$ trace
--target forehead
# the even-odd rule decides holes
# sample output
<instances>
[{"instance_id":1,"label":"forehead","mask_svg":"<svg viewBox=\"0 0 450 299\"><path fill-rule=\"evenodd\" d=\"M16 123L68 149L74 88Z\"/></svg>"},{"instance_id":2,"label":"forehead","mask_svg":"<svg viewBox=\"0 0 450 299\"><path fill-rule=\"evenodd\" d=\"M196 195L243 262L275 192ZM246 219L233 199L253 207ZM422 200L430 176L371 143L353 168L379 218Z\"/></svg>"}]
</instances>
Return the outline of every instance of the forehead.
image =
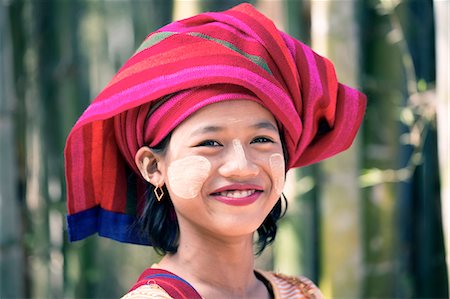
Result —
<instances>
[{"instance_id":1,"label":"forehead","mask_svg":"<svg viewBox=\"0 0 450 299\"><path fill-rule=\"evenodd\" d=\"M247 100L234 100L232 101L224 101L208 105L200 109L180 124L174 132L178 131L195 130L204 127L220 127L220 129L225 129L229 127L241 127L250 126L262 128L269 128L271 125L275 130L277 127L275 119L271 113L264 107L258 103Z\"/></svg>"}]
</instances>

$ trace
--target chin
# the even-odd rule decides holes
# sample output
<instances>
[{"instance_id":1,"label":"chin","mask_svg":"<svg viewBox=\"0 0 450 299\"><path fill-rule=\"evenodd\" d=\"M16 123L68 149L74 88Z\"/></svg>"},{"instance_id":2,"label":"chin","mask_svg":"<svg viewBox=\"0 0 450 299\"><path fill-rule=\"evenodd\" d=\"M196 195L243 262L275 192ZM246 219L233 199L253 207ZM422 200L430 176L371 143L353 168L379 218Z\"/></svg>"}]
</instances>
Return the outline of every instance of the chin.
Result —
<instances>
[{"instance_id":1,"label":"chin","mask_svg":"<svg viewBox=\"0 0 450 299\"><path fill-rule=\"evenodd\" d=\"M221 234L228 237L235 237L254 234L260 226L262 223L264 219L263 218L260 222L250 221L242 221L242 219L239 221L233 220L220 223L222 224L217 223L220 227L220 228L216 226L220 231Z\"/></svg>"}]
</instances>

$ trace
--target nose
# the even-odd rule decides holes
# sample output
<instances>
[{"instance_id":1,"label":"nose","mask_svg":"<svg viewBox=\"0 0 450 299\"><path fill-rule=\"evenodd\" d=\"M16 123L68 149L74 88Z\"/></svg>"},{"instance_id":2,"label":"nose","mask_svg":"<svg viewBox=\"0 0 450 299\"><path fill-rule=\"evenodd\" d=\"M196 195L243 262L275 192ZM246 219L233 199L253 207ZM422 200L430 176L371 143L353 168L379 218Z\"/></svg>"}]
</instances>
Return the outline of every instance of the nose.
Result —
<instances>
[{"instance_id":1,"label":"nose","mask_svg":"<svg viewBox=\"0 0 450 299\"><path fill-rule=\"evenodd\" d=\"M227 177L250 177L255 176L259 174L259 167L247 158L245 151L240 141L236 139L232 141L232 148L230 148L229 152L223 165L219 168L219 172L222 176Z\"/></svg>"}]
</instances>

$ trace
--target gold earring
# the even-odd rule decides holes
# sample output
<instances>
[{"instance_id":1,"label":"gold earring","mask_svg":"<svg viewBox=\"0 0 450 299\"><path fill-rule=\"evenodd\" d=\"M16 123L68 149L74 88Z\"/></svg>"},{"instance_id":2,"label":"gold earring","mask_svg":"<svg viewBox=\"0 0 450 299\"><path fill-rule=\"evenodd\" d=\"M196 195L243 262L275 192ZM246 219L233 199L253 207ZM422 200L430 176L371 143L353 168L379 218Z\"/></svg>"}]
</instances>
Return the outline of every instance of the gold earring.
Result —
<instances>
[{"instance_id":1,"label":"gold earring","mask_svg":"<svg viewBox=\"0 0 450 299\"><path fill-rule=\"evenodd\" d=\"M158 202L160 202L163 196L164 196L164 192L162 188L158 186L156 186L153 191L155 195Z\"/></svg>"}]
</instances>

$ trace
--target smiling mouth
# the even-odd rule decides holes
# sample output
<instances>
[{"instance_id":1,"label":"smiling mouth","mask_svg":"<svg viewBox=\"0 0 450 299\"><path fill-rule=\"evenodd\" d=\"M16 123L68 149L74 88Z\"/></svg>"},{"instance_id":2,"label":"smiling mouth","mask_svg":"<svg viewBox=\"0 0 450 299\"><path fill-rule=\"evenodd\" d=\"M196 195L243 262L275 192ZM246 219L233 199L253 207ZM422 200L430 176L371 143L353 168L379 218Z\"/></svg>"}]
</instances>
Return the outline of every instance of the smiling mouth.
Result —
<instances>
[{"instance_id":1,"label":"smiling mouth","mask_svg":"<svg viewBox=\"0 0 450 299\"><path fill-rule=\"evenodd\" d=\"M231 198L244 198L250 196L256 192L258 191L254 189L250 190L235 190L225 191L212 194L215 195Z\"/></svg>"},{"instance_id":2,"label":"smiling mouth","mask_svg":"<svg viewBox=\"0 0 450 299\"><path fill-rule=\"evenodd\" d=\"M249 205L258 200L263 192L264 192L264 188L258 185L252 184L231 184L222 187L216 190L211 194L212 198L228 205L237 206L244 206Z\"/></svg>"},{"instance_id":3,"label":"smiling mouth","mask_svg":"<svg viewBox=\"0 0 450 299\"><path fill-rule=\"evenodd\" d=\"M212 195L214 199L225 204L233 206L245 206L250 205L259 199L262 191L254 189L250 189L246 190L231 190L214 193Z\"/></svg>"}]
</instances>

